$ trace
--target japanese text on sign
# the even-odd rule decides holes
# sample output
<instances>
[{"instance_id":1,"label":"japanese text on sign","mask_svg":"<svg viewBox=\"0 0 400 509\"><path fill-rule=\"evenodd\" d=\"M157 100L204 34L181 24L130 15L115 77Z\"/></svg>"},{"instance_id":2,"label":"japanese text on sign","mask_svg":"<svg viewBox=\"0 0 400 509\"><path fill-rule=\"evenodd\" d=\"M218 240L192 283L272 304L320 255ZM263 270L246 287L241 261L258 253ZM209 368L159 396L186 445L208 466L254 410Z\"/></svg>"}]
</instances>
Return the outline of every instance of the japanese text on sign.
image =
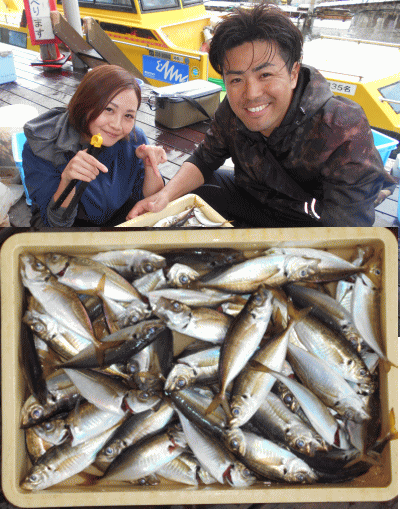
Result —
<instances>
[{"instance_id":1,"label":"japanese text on sign","mask_svg":"<svg viewBox=\"0 0 400 509\"><path fill-rule=\"evenodd\" d=\"M40 43L42 41L47 41L55 39L50 17L50 9L49 0L25 0L25 8L28 4L31 20L31 24L30 29L33 30L33 37L35 41L32 42Z\"/></svg>"},{"instance_id":2,"label":"japanese text on sign","mask_svg":"<svg viewBox=\"0 0 400 509\"><path fill-rule=\"evenodd\" d=\"M357 85L339 82L327 80L330 86L331 91L334 93L339 93L354 96L357 88Z\"/></svg>"}]
</instances>

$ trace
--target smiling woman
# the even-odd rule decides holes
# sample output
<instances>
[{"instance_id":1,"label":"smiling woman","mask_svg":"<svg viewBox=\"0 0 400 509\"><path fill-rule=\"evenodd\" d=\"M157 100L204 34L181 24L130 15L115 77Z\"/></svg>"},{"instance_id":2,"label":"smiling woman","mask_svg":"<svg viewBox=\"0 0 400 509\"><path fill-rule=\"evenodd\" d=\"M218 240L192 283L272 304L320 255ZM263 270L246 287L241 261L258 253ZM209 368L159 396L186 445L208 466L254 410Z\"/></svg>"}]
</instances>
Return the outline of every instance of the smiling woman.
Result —
<instances>
[{"instance_id":1,"label":"smiling woman","mask_svg":"<svg viewBox=\"0 0 400 509\"><path fill-rule=\"evenodd\" d=\"M144 132L135 126L136 113L141 101L141 90L134 76L120 66L102 65L88 72L78 87L67 108L55 108L25 124L24 129L27 140L22 153L25 182L33 203L33 215L31 224L55 227L114 225L123 222L128 212L138 200L161 189L164 184L157 165L166 161L166 154L161 147L149 146ZM79 181L77 185L88 184L78 204L66 218L64 213L76 193L74 188L62 202L60 209L55 209L54 205L72 181ZM87 151L91 137L99 134L104 142L97 160Z\"/></svg>"}]
</instances>

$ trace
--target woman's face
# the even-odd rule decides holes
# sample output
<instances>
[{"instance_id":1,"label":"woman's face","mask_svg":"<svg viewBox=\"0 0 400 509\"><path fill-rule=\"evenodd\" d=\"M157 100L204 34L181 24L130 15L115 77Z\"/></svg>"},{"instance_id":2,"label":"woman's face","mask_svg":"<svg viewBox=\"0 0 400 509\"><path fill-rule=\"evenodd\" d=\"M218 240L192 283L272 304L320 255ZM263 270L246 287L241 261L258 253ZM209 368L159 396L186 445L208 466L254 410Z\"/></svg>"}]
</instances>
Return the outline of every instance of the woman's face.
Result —
<instances>
[{"instance_id":1,"label":"woman's face","mask_svg":"<svg viewBox=\"0 0 400 509\"><path fill-rule=\"evenodd\" d=\"M124 138L130 133L134 126L135 118L138 107L138 100L134 89L128 89L121 92L112 99L100 115L88 125L91 136L101 134L104 146L112 146L120 140Z\"/></svg>"}]
</instances>

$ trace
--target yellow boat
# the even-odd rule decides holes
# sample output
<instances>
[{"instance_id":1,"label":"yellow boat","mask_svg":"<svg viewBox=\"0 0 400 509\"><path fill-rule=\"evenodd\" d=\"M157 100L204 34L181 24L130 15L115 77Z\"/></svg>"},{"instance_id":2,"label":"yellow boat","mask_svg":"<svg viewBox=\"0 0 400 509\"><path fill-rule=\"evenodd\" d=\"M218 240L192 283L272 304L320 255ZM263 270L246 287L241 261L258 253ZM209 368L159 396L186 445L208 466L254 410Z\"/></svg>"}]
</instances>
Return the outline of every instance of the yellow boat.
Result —
<instances>
[{"instance_id":1,"label":"yellow boat","mask_svg":"<svg viewBox=\"0 0 400 509\"><path fill-rule=\"evenodd\" d=\"M79 10L81 18L92 17L99 23L101 27L120 49L148 80L150 84L158 87L198 79L221 78L208 64L208 53L201 50L210 32L209 28L212 24L215 13L207 12L202 0L93 0L83 1L79 0ZM32 45L28 29L20 26L24 5L23 0L0 0L0 42L39 51L39 45ZM57 9L63 14L61 0L57 1Z\"/></svg>"},{"instance_id":2,"label":"yellow boat","mask_svg":"<svg viewBox=\"0 0 400 509\"><path fill-rule=\"evenodd\" d=\"M353 100L362 106L372 127L400 140L400 44L383 43L371 41L333 37L323 37L304 43L303 62L319 69L329 83L333 93Z\"/></svg>"},{"instance_id":3,"label":"yellow boat","mask_svg":"<svg viewBox=\"0 0 400 509\"><path fill-rule=\"evenodd\" d=\"M81 19L88 17L96 20L102 28L134 65L148 80L151 85L158 87L199 79L215 81L224 87L220 76L209 65L208 53L202 50L206 41L212 34L211 28L221 15L206 10L203 0L79 0L79 10ZM304 43L303 62L319 69L329 82L334 93L353 99L362 106L372 127L400 140L400 45L327 37L323 37ZM24 0L0 0L0 42L40 51L38 45L32 45L28 29L20 26L24 7ZM61 0L57 0L57 9L63 13Z\"/></svg>"}]
</instances>

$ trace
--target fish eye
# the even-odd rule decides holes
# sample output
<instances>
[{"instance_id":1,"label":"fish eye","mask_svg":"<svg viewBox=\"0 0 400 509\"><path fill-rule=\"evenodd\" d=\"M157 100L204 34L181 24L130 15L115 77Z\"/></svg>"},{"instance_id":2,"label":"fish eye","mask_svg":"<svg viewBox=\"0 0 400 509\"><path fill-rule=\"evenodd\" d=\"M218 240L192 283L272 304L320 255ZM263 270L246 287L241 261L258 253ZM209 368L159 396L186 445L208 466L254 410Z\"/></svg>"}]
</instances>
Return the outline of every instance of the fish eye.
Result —
<instances>
[{"instance_id":1,"label":"fish eye","mask_svg":"<svg viewBox=\"0 0 400 509\"><path fill-rule=\"evenodd\" d=\"M180 389L184 388L186 385L186 380L183 378L179 378L176 383L176 386Z\"/></svg>"},{"instance_id":2,"label":"fish eye","mask_svg":"<svg viewBox=\"0 0 400 509\"><path fill-rule=\"evenodd\" d=\"M261 304L263 300L261 296L262 295L257 294L254 296L254 300L257 304Z\"/></svg>"},{"instance_id":3,"label":"fish eye","mask_svg":"<svg viewBox=\"0 0 400 509\"><path fill-rule=\"evenodd\" d=\"M306 479L305 475L302 473L298 473L296 477L299 482L304 482Z\"/></svg>"},{"instance_id":4,"label":"fish eye","mask_svg":"<svg viewBox=\"0 0 400 509\"><path fill-rule=\"evenodd\" d=\"M252 472L249 469L245 468L244 468L242 472L244 477L246 477L247 478L252 476Z\"/></svg>"},{"instance_id":5,"label":"fish eye","mask_svg":"<svg viewBox=\"0 0 400 509\"><path fill-rule=\"evenodd\" d=\"M234 407L231 411L232 415L236 417L240 415L240 409L236 407Z\"/></svg>"},{"instance_id":6,"label":"fish eye","mask_svg":"<svg viewBox=\"0 0 400 509\"><path fill-rule=\"evenodd\" d=\"M365 375L366 377L368 373L366 369L362 368L359 370L359 374L364 377Z\"/></svg>"},{"instance_id":7,"label":"fish eye","mask_svg":"<svg viewBox=\"0 0 400 509\"><path fill-rule=\"evenodd\" d=\"M299 448L303 448L305 444L304 440L300 439L297 439L296 442L296 446Z\"/></svg>"},{"instance_id":8,"label":"fish eye","mask_svg":"<svg viewBox=\"0 0 400 509\"><path fill-rule=\"evenodd\" d=\"M139 363L136 361L132 361L127 364L127 372L131 374L134 374L139 371Z\"/></svg>"},{"instance_id":9,"label":"fish eye","mask_svg":"<svg viewBox=\"0 0 400 509\"><path fill-rule=\"evenodd\" d=\"M43 428L47 431L51 431L55 428L54 424L50 421L43 423Z\"/></svg>"},{"instance_id":10,"label":"fish eye","mask_svg":"<svg viewBox=\"0 0 400 509\"><path fill-rule=\"evenodd\" d=\"M375 269L374 272L375 275L381 275L381 270L379 269Z\"/></svg>"},{"instance_id":11,"label":"fish eye","mask_svg":"<svg viewBox=\"0 0 400 509\"><path fill-rule=\"evenodd\" d=\"M36 420L37 419L41 418L43 414L43 409L41 407L37 407L33 409L32 409L31 413L31 417Z\"/></svg>"},{"instance_id":12,"label":"fish eye","mask_svg":"<svg viewBox=\"0 0 400 509\"><path fill-rule=\"evenodd\" d=\"M34 483L35 482L39 480L39 476L36 474L31 474L28 479L29 481Z\"/></svg>"},{"instance_id":13,"label":"fish eye","mask_svg":"<svg viewBox=\"0 0 400 509\"><path fill-rule=\"evenodd\" d=\"M46 329L45 328L44 325L40 323L37 323L33 325L33 330L37 332L41 332Z\"/></svg>"},{"instance_id":14,"label":"fish eye","mask_svg":"<svg viewBox=\"0 0 400 509\"><path fill-rule=\"evenodd\" d=\"M35 264L35 268L40 270L44 268L45 267L44 264L39 261L36 261Z\"/></svg>"},{"instance_id":15,"label":"fish eye","mask_svg":"<svg viewBox=\"0 0 400 509\"><path fill-rule=\"evenodd\" d=\"M177 311L180 311L181 307L181 303L177 301L174 301L172 305L173 309Z\"/></svg>"},{"instance_id":16,"label":"fish eye","mask_svg":"<svg viewBox=\"0 0 400 509\"><path fill-rule=\"evenodd\" d=\"M189 281L189 277L185 274L181 274L183 275L180 275L178 279L180 284L187 284Z\"/></svg>"},{"instance_id":17,"label":"fish eye","mask_svg":"<svg viewBox=\"0 0 400 509\"><path fill-rule=\"evenodd\" d=\"M138 480L138 484L142 486L146 485L146 479L144 478L142 478Z\"/></svg>"},{"instance_id":18,"label":"fish eye","mask_svg":"<svg viewBox=\"0 0 400 509\"><path fill-rule=\"evenodd\" d=\"M142 391L138 397L139 400L146 401L150 398L150 396L149 392L145 391L143 391L143 393Z\"/></svg>"},{"instance_id":19,"label":"fish eye","mask_svg":"<svg viewBox=\"0 0 400 509\"><path fill-rule=\"evenodd\" d=\"M306 269L302 269L300 272L300 276L303 277L305 277L307 275L307 271Z\"/></svg>"},{"instance_id":20,"label":"fish eye","mask_svg":"<svg viewBox=\"0 0 400 509\"><path fill-rule=\"evenodd\" d=\"M144 264L143 269L146 273L150 273L153 272L154 269L152 264L148 262L149 263Z\"/></svg>"},{"instance_id":21,"label":"fish eye","mask_svg":"<svg viewBox=\"0 0 400 509\"><path fill-rule=\"evenodd\" d=\"M109 456L113 455L114 451L112 447L107 447L104 452L105 455Z\"/></svg>"},{"instance_id":22,"label":"fish eye","mask_svg":"<svg viewBox=\"0 0 400 509\"><path fill-rule=\"evenodd\" d=\"M283 399L284 403L287 404L291 404L293 401L292 395L290 394L286 394Z\"/></svg>"},{"instance_id":23,"label":"fish eye","mask_svg":"<svg viewBox=\"0 0 400 509\"><path fill-rule=\"evenodd\" d=\"M235 450L239 449L240 444L238 440L236 439L232 439L230 443L230 446Z\"/></svg>"}]
</instances>

